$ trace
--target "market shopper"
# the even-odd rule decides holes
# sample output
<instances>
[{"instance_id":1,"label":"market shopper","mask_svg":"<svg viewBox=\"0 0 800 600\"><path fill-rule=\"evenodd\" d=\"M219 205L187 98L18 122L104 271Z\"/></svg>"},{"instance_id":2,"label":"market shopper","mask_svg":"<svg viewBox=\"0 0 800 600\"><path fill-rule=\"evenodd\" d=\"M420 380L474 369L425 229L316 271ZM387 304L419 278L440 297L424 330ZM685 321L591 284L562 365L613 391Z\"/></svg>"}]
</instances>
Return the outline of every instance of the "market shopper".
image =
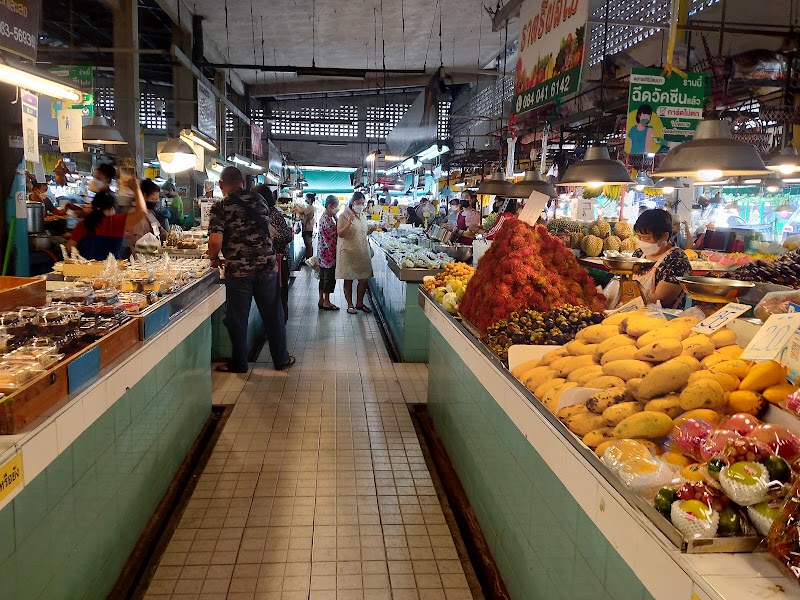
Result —
<instances>
[{"instance_id":1,"label":"market shopper","mask_svg":"<svg viewBox=\"0 0 800 600\"><path fill-rule=\"evenodd\" d=\"M369 242L367 237L369 232L364 211L366 202L364 194L360 192L355 192L347 206L339 217L337 226L338 234L336 261L336 279L344 279L344 292L348 305L347 313L356 315L359 310L371 314L371 309L364 304L364 297L366 292L368 279L373 275L372 269ZM356 304L353 303L353 280L358 280L356 295Z\"/></svg>"},{"instance_id":2,"label":"market shopper","mask_svg":"<svg viewBox=\"0 0 800 600\"><path fill-rule=\"evenodd\" d=\"M691 249L691 234L687 221L679 221L675 218L673 218L672 227L672 233L671 240L677 247L685 250L687 249Z\"/></svg>"},{"instance_id":3,"label":"market shopper","mask_svg":"<svg viewBox=\"0 0 800 600\"><path fill-rule=\"evenodd\" d=\"M516 199L512 198L507 199L501 198L502 202L499 208L499 214L491 228L484 233L484 237L488 240L493 240L499 233L504 224L509 221L517 218L518 208L518 203Z\"/></svg>"},{"instance_id":4,"label":"market shopper","mask_svg":"<svg viewBox=\"0 0 800 600\"><path fill-rule=\"evenodd\" d=\"M318 305L319 309L329 311L339 311L339 307L330 302L330 295L335 292L336 282L336 259L338 235L336 214L339 207L338 199L330 194L325 200L325 212L320 219L319 223L317 256L318 260L320 277L319 286L319 300Z\"/></svg>"},{"instance_id":5,"label":"market shopper","mask_svg":"<svg viewBox=\"0 0 800 600\"><path fill-rule=\"evenodd\" d=\"M136 242L148 233L151 233L161 241L166 240L167 232L156 216L154 211L157 209L160 198L160 188L150 178L142 180L140 185L140 189L147 208L144 218L126 232L126 243L131 252L135 251Z\"/></svg>"},{"instance_id":6,"label":"market shopper","mask_svg":"<svg viewBox=\"0 0 800 600\"><path fill-rule=\"evenodd\" d=\"M302 235L305 245L305 258L308 259L313 256L313 238L315 222L315 216L316 212L314 206L316 198L316 194L306 194L306 205L302 212L302 218L303 228Z\"/></svg>"},{"instance_id":7,"label":"market shopper","mask_svg":"<svg viewBox=\"0 0 800 600\"><path fill-rule=\"evenodd\" d=\"M95 193L104 192L110 192L110 187L112 182L116 177L116 170L114 166L109 163L101 163L94 170L92 179L89 183L90 190Z\"/></svg>"},{"instance_id":8,"label":"market shopper","mask_svg":"<svg viewBox=\"0 0 800 600\"><path fill-rule=\"evenodd\" d=\"M130 178L123 184L133 192L134 203L131 211L126 214L116 214L116 199L109 191L100 191L95 194L91 204L92 212L76 225L67 244L68 247L76 247L83 257L90 260L105 260L110 253L117 258L122 258L123 244L127 232L139 224L145 217L147 209L139 184L135 178Z\"/></svg>"},{"instance_id":9,"label":"market shopper","mask_svg":"<svg viewBox=\"0 0 800 600\"><path fill-rule=\"evenodd\" d=\"M214 266L221 266L220 250L225 258L226 314L224 321L231 339L232 353L230 361L217 367L218 371L243 373L248 371L248 353L247 332L250 309L254 298L265 327L275 370L283 370L296 363L295 358L288 353L284 315L280 297L277 260L269 232L269 208L265 199L259 195L245 190L244 178L240 170L231 166L222 170L219 185L225 197L212 207L209 225L208 255Z\"/></svg>"},{"instance_id":10,"label":"market shopper","mask_svg":"<svg viewBox=\"0 0 800 600\"><path fill-rule=\"evenodd\" d=\"M663 308L675 308L680 306L684 294L678 278L691 275L691 265L683 249L677 247L669 240L672 233L672 215L663 209L652 209L641 213L634 226L639 242L639 249L634 252L634 256L654 260L656 264L646 273L636 277L646 293L650 303L660 302Z\"/></svg>"},{"instance_id":11,"label":"market shopper","mask_svg":"<svg viewBox=\"0 0 800 600\"><path fill-rule=\"evenodd\" d=\"M65 209L58 208L51 199L48 194L48 184L45 182L34 182L32 188L32 192L28 195L28 200L32 202L41 202L44 206L46 214L58 216L67 216L67 209L71 210L80 215L83 211L82 207L71 202L67 203Z\"/></svg>"},{"instance_id":12,"label":"market shopper","mask_svg":"<svg viewBox=\"0 0 800 600\"><path fill-rule=\"evenodd\" d=\"M276 207L277 202L274 193L265 185L258 185L253 190L265 199L270 210L269 215L269 231L279 268L281 291L281 301L284 313L284 321L288 321L289 314L288 309L289 285L291 268L288 252L288 245L292 242L294 235L292 230L281 213Z\"/></svg>"},{"instance_id":13,"label":"market shopper","mask_svg":"<svg viewBox=\"0 0 800 600\"><path fill-rule=\"evenodd\" d=\"M472 245L475 235L481 230L481 216L476 207L478 197L470 192L466 192L460 201L461 211L457 219L456 228L459 234L458 243L466 245Z\"/></svg>"}]
</instances>

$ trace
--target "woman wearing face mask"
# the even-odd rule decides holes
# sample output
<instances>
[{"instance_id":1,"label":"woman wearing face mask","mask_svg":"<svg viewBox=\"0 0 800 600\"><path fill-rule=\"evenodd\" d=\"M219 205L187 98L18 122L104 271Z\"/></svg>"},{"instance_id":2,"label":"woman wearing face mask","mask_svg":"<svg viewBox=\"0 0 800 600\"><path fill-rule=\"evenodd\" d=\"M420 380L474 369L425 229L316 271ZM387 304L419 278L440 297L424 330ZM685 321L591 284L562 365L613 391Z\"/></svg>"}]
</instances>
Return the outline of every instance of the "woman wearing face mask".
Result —
<instances>
[{"instance_id":1,"label":"woman wearing face mask","mask_svg":"<svg viewBox=\"0 0 800 600\"><path fill-rule=\"evenodd\" d=\"M461 211L460 201L456 198L452 198L449 203L449 211L447 217L447 221L444 227L448 230L453 231L457 227L457 223L458 217Z\"/></svg>"},{"instance_id":2,"label":"woman wearing face mask","mask_svg":"<svg viewBox=\"0 0 800 600\"><path fill-rule=\"evenodd\" d=\"M367 237L370 232L365 213L365 196L360 192L355 192L347 206L338 217L337 226L338 239L336 253L336 279L344 279L344 293L348 306L347 313L356 315L359 310L371 314L371 309L364 304L364 297L367 287L368 280L372 275L371 256ZM353 301L353 280L358 280L355 305Z\"/></svg>"},{"instance_id":3,"label":"woman wearing face mask","mask_svg":"<svg viewBox=\"0 0 800 600\"><path fill-rule=\"evenodd\" d=\"M501 204L498 210L499 214L494 224L489 230L484 233L484 237L488 240L492 240L496 237L505 222L517 218L518 206L517 200L513 198L505 199L501 198Z\"/></svg>"},{"instance_id":4,"label":"woman wearing face mask","mask_svg":"<svg viewBox=\"0 0 800 600\"><path fill-rule=\"evenodd\" d=\"M462 198L460 202L461 210L457 219L456 227L457 231L461 232L457 242L466 245L473 245L474 237L481 228L481 217L480 213L476 208L477 197L468 192Z\"/></svg>"},{"instance_id":5,"label":"woman wearing face mask","mask_svg":"<svg viewBox=\"0 0 800 600\"><path fill-rule=\"evenodd\" d=\"M628 133L628 137L631 141L630 154L644 154L652 151L654 130L649 124L652 118L653 109L650 105L642 104L637 111L636 116L636 125L631 128Z\"/></svg>"},{"instance_id":6,"label":"woman wearing face mask","mask_svg":"<svg viewBox=\"0 0 800 600\"><path fill-rule=\"evenodd\" d=\"M90 214L77 224L72 233L68 246L73 247L77 246L80 253L84 258L92 260L105 260L109 253L120 259L126 233L142 221L145 217L147 208L138 183L134 177L124 183L133 193L134 205L130 213L124 214L116 214L116 202L114 197L110 192L102 191L96 193L92 201L92 210Z\"/></svg>"},{"instance_id":7,"label":"woman wearing face mask","mask_svg":"<svg viewBox=\"0 0 800 600\"><path fill-rule=\"evenodd\" d=\"M672 308L679 307L683 299L684 293L677 278L691 275L691 265L684 251L673 244L670 240L672 232L672 216L667 211L660 209L652 209L642 213L636 221L634 228L639 240L639 248L633 255L656 261L655 265L646 273L636 277L644 289L651 304L660 301L663 308Z\"/></svg>"},{"instance_id":8,"label":"woman wearing face mask","mask_svg":"<svg viewBox=\"0 0 800 600\"><path fill-rule=\"evenodd\" d=\"M158 220L154 213L160 198L160 188L150 179L143 179L140 185L140 189L144 198L147 209L144 218L126 232L126 243L131 252L135 252L135 244L142 237L148 233L151 233L161 241L166 240L167 232Z\"/></svg>"}]
</instances>

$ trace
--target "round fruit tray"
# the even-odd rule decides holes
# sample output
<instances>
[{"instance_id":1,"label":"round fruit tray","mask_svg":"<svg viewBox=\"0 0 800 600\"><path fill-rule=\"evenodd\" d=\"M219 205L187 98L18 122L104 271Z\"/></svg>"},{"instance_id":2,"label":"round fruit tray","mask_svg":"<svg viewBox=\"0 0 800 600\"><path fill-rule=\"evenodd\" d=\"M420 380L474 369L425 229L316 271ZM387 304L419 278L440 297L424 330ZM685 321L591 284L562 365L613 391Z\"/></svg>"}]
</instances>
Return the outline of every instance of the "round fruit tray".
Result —
<instances>
[{"instance_id":1,"label":"round fruit tray","mask_svg":"<svg viewBox=\"0 0 800 600\"><path fill-rule=\"evenodd\" d=\"M691 276L687 277L677 278L684 290L689 294L698 294L725 298L730 299L736 298L739 294L748 289L754 287L755 283L735 280L698 276Z\"/></svg>"}]
</instances>

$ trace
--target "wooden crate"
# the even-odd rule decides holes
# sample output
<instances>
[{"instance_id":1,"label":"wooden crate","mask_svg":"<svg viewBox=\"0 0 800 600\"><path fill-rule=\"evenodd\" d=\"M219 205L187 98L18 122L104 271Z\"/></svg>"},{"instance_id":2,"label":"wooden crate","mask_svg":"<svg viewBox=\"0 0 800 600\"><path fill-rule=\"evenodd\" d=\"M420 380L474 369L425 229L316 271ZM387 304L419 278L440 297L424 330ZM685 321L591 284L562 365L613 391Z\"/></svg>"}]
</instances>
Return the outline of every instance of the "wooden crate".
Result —
<instances>
[{"instance_id":1,"label":"wooden crate","mask_svg":"<svg viewBox=\"0 0 800 600\"><path fill-rule=\"evenodd\" d=\"M0 435L15 434L69 396L71 390L73 392L139 343L139 328L136 318L131 320L103 338L73 354L21 388L0 401ZM99 352L99 360L95 362L87 361L98 368L88 372L83 367L78 375L76 367L87 358Z\"/></svg>"},{"instance_id":2,"label":"wooden crate","mask_svg":"<svg viewBox=\"0 0 800 600\"><path fill-rule=\"evenodd\" d=\"M16 309L23 306L43 306L46 302L46 283L44 279L7 276L0 276L0 311L7 311Z\"/></svg>"}]
</instances>

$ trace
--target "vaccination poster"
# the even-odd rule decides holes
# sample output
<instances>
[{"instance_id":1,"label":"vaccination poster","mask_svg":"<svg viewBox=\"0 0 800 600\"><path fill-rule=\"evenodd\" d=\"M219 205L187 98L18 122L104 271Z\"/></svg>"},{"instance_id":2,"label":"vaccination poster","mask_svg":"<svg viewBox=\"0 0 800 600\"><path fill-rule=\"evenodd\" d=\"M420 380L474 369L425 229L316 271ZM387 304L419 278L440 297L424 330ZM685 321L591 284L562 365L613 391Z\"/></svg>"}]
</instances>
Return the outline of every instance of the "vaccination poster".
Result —
<instances>
[{"instance_id":1,"label":"vaccination poster","mask_svg":"<svg viewBox=\"0 0 800 600\"><path fill-rule=\"evenodd\" d=\"M635 155L665 153L673 146L690 139L703 115L705 80L705 73L688 73L686 77L675 73L665 75L658 69L635 69L631 72L626 129L625 152Z\"/></svg>"}]
</instances>

